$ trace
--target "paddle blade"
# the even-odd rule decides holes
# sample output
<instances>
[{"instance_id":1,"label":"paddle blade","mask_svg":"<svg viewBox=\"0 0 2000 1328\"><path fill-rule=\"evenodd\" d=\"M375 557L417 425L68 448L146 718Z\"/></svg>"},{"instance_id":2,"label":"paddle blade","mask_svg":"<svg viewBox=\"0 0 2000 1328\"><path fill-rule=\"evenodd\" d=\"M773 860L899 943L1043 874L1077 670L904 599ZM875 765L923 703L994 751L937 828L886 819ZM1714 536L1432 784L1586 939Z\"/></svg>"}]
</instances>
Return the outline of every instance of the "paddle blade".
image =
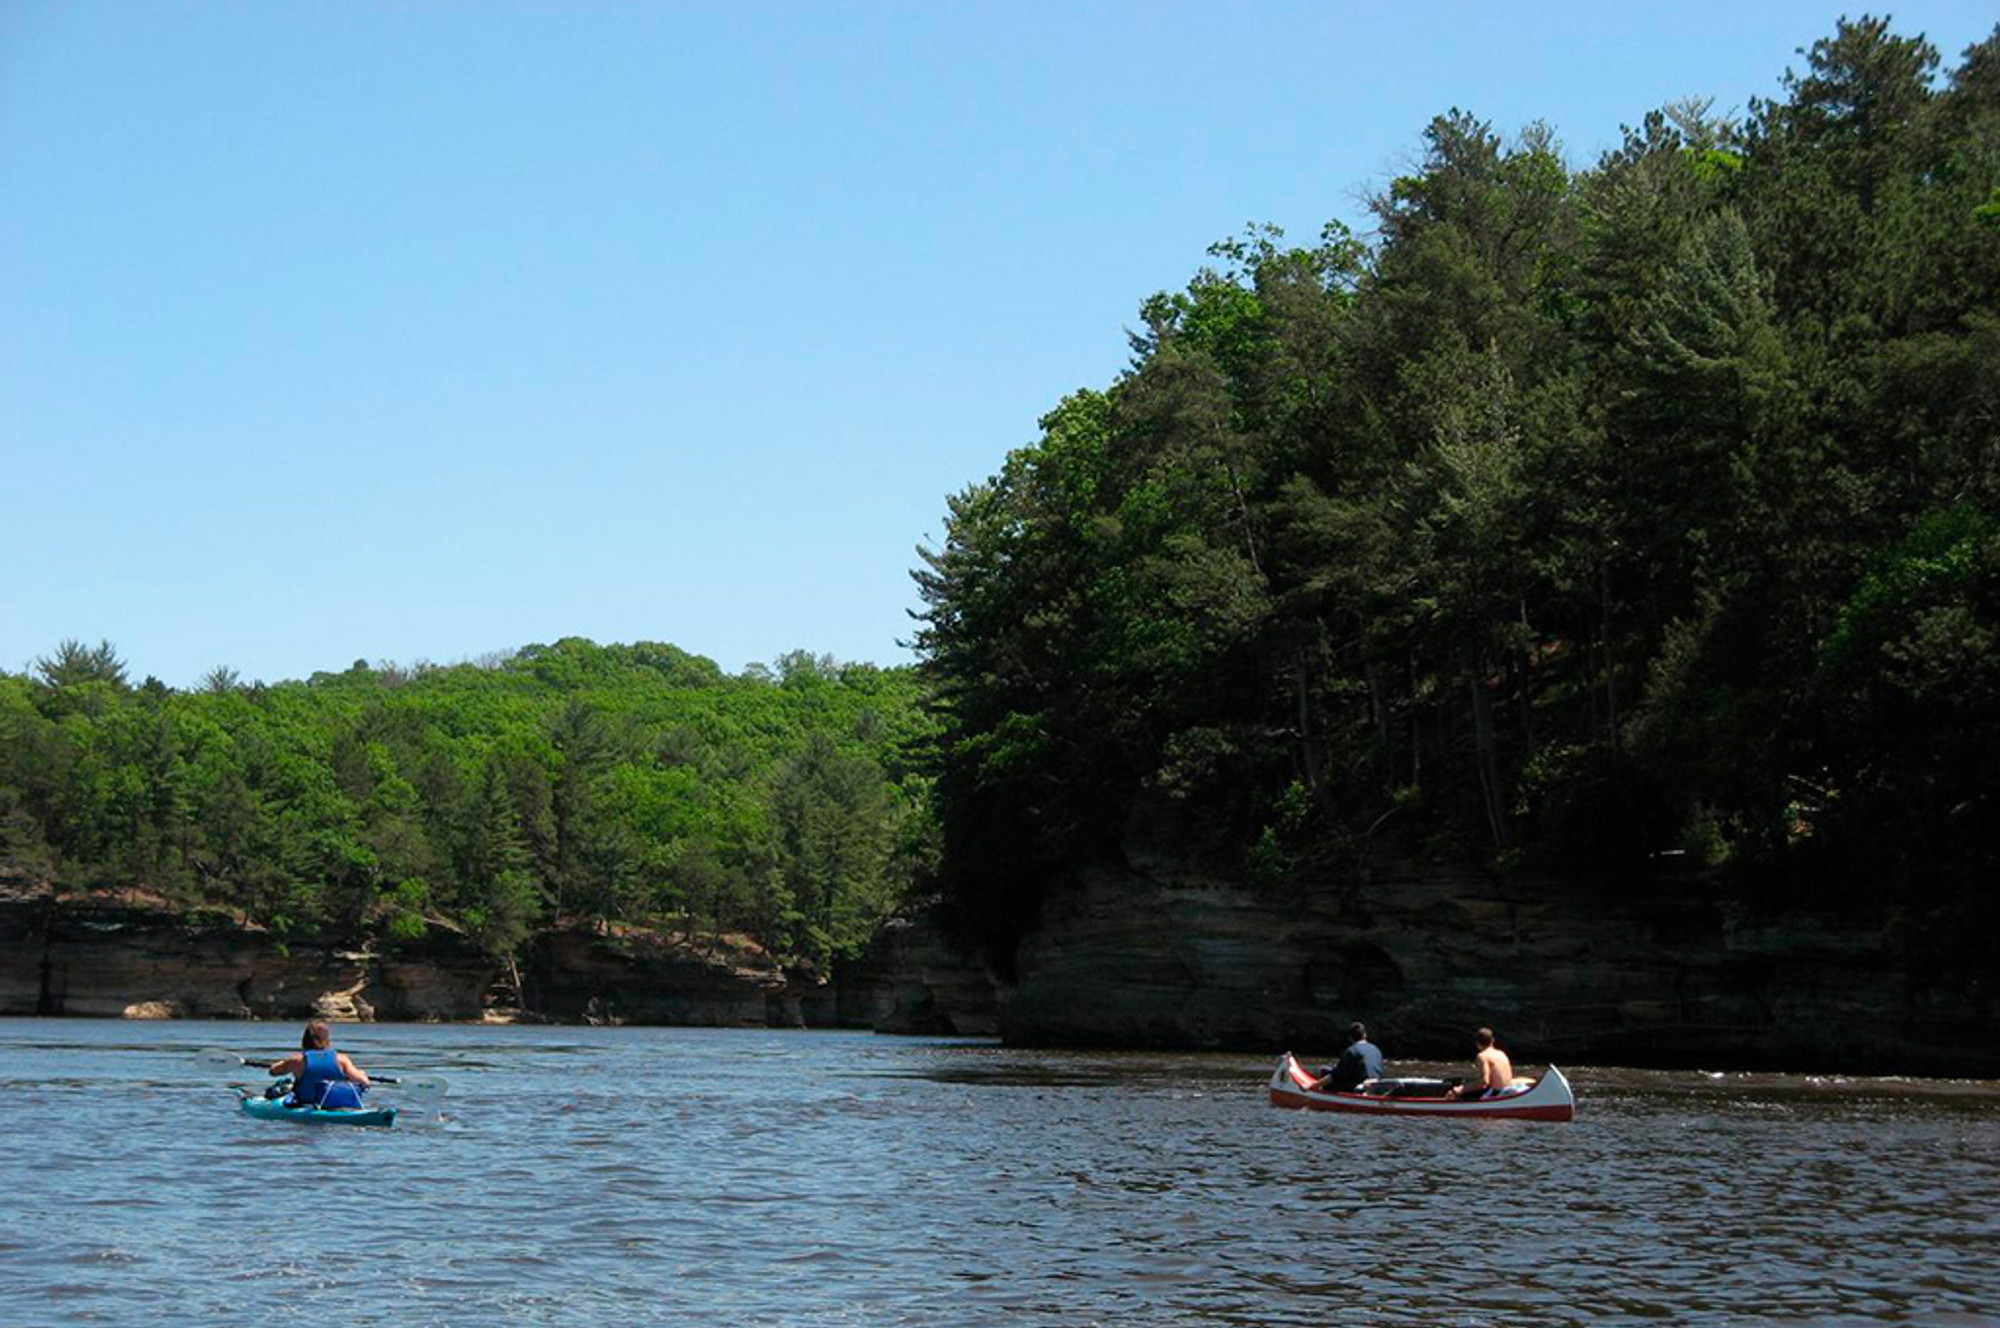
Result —
<instances>
[{"instance_id":1,"label":"paddle blade","mask_svg":"<svg viewBox=\"0 0 2000 1328\"><path fill-rule=\"evenodd\" d=\"M437 1109L448 1090L447 1082L442 1076L428 1075L414 1075L382 1080L394 1083L399 1101L415 1112L428 1113Z\"/></svg>"},{"instance_id":2,"label":"paddle blade","mask_svg":"<svg viewBox=\"0 0 2000 1328\"><path fill-rule=\"evenodd\" d=\"M232 1052L218 1048L205 1048L195 1052L195 1057L202 1065L220 1068L237 1068L243 1065L252 1063Z\"/></svg>"},{"instance_id":3,"label":"paddle blade","mask_svg":"<svg viewBox=\"0 0 2000 1328\"><path fill-rule=\"evenodd\" d=\"M426 1123L435 1118L441 1118L441 1109L447 1089L446 1081L441 1076L420 1075L377 1078L378 1083L394 1085L394 1104L404 1113L403 1118L412 1125Z\"/></svg>"}]
</instances>

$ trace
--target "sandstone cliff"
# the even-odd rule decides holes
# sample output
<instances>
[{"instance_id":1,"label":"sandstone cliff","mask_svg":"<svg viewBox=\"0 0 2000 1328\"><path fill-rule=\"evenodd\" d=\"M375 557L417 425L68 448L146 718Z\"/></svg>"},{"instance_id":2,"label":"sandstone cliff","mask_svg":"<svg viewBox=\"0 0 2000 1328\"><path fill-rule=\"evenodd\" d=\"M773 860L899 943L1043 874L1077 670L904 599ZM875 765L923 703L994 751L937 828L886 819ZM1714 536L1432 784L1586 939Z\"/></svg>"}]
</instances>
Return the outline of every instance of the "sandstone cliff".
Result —
<instances>
[{"instance_id":1,"label":"sandstone cliff","mask_svg":"<svg viewBox=\"0 0 2000 1328\"><path fill-rule=\"evenodd\" d=\"M1364 877L1259 891L1155 861L1122 871L1094 870L1050 897L1039 927L1018 946L1015 981L1001 985L926 915L892 922L861 959L838 966L831 983L808 971L787 970L747 940L583 929L548 931L532 941L520 976L526 1017L581 1021L739 1026L870 1028L890 1032L1002 1037L1015 1044L1296 1049L1308 1056L1331 1055L1351 1019L1364 1018L1391 1056L1464 1058L1470 1028L1491 1023L1522 1060L1978 1075L2000 1074L2000 988L1987 977L1936 971L1909 957L1891 912L1760 911L1691 874L1592 886L1571 880L1506 879L1424 864L1380 864ZM181 913L133 891L69 893L0 882L0 1014L74 1014L140 1017L474 1019L487 1015L501 968L447 929L379 952L296 938L288 945L219 912Z\"/></svg>"},{"instance_id":2,"label":"sandstone cliff","mask_svg":"<svg viewBox=\"0 0 2000 1328\"><path fill-rule=\"evenodd\" d=\"M627 929L608 932L577 928L545 932L532 939L523 973L523 1006L542 1016L572 1022L656 1024L726 1027L795 1027L800 1021L790 978L769 953L745 939L728 937L674 937Z\"/></svg>"},{"instance_id":3,"label":"sandstone cliff","mask_svg":"<svg viewBox=\"0 0 2000 1328\"><path fill-rule=\"evenodd\" d=\"M492 1001L506 968L448 927L433 926L423 938L362 947L324 936L278 937L231 914L211 909L184 910L140 890L62 890L43 883L0 881L0 1015L305 1019L316 1015L346 1020L472 1020L496 1016L666 1024L798 1026L801 983L753 944L727 938L678 939L641 933L563 929L535 937L520 975L525 1009L495 1010Z\"/></svg>"},{"instance_id":4,"label":"sandstone cliff","mask_svg":"<svg viewBox=\"0 0 2000 1328\"><path fill-rule=\"evenodd\" d=\"M1761 912L1692 875L1594 885L1543 879L1502 880L1467 871L1387 864L1359 880L1259 892L1155 863L1142 870L1093 872L1049 899L1039 928L1018 947L1017 981L1000 1006L1000 1029L1008 1041L1039 1044L1294 1048L1315 1056L1338 1050L1348 1021L1362 1018L1393 1056L1469 1057L1469 1029L1489 1023L1527 1060L1958 1074L2000 1074L2000 985L1936 973L1898 953L1892 913Z\"/></svg>"},{"instance_id":5,"label":"sandstone cliff","mask_svg":"<svg viewBox=\"0 0 2000 1328\"><path fill-rule=\"evenodd\" d=\"M227 1018L478 1019L484 994L497 975L494 963L448 930L379 954L313 936L281 938L218 909L179 910L158 897L134 890L60 891L46 884L10 883L0 890L0 1014Z\"/></svg>"},{"instance_id":6,"label":"sandstone cliff","mask_svg":"<svg viewBox=\"0 0 2000 1328\"><path fill-rule=\"evenodd\" d=\"M887 1033L992 1037L1000 1032L999 1005L1002 991L982 962L952 944L932 914L891 919L860 958L837 966L833 982L809 994L802 1007L810 1026L868 1028Z\"/></svg>"}]
</instances>

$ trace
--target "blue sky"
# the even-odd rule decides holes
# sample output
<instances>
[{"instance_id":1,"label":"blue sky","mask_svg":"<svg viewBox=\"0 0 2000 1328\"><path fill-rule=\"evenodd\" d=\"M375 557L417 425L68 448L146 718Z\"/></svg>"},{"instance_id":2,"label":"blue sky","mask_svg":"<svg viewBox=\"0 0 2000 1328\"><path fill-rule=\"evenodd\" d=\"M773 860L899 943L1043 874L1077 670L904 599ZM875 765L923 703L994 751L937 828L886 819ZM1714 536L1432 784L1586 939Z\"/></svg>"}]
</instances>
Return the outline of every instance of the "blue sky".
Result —
<instances>
[{"instance_id":1,"label":"blue sky","mask_svg":"<svg viewBox=\"0 0 2000 1328\"><path fill-rule=\"evenodd\" d=\"M1268 221L1307 241L1329 217L1363 224L1362 198L1413 160L1425 122L1456 104L1511 130L1540 117L1584 166L1651 107L1692 95L1738 111L1834 26L1840 6L1802 3L1648 5L1044 3L90 3L11 0L0 8L0 526L9 555L0 612L0 669L21 670L64 638L111 639L134 672L184 687L218 664L270 681L367 660L448 662L569 635L669 641L735 670L795 648L884 663L905 662L915 545L942 538L945 495L992 473L1064 393L1113 380L1143 297L1187 282L1211 242ZM1929 34L1950 66L1995 23L1991 2L1899 5L1896 29Z\"/></svg>"}]
</instances>

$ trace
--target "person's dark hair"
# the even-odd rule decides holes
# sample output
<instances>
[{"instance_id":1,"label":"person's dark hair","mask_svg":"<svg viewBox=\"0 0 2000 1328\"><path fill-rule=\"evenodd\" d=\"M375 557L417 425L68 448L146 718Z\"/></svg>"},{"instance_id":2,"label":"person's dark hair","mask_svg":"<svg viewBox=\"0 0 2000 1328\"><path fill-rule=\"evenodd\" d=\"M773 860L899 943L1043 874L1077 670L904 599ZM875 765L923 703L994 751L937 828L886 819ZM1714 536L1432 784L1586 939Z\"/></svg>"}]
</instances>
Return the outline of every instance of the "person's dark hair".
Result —
<instances>
[{"instance_id":1,"label":"person's dark hair","mask_svg":"<svg viewBox=\"0 0 2000 1328\"><path fill-rule=\"evenodd\" d=\"M1365 1025L1358 1020L1349 1025L1348 1033L1352 1041L1365 1041L1368 1035Z\"/></svg>"},{"instance_id":2,"label":"person's dark hair","mask_svg":"<svg viewBox=\"0 0 2000 1328\"><path fill-rule=\"evenodd\" d=\"M329 1049L330 1045L330 1029L324 1021L314 1020L306 1025L302 1038L301 1047L305 1051Z\"/></svg>"},{"instance_id":3,"label":"person's dark hair","mask_svg":"<svg viewBox=\"0 0 2000 1328\"><path fill-rule=\"evenodd\" d=\"M1477 1044L1482 1050L1492 1046L1495 1040L1495 1035L1492 1029L1488 1027L1480 1027L1475 1034Z\"/></svg>"}]
</instances>

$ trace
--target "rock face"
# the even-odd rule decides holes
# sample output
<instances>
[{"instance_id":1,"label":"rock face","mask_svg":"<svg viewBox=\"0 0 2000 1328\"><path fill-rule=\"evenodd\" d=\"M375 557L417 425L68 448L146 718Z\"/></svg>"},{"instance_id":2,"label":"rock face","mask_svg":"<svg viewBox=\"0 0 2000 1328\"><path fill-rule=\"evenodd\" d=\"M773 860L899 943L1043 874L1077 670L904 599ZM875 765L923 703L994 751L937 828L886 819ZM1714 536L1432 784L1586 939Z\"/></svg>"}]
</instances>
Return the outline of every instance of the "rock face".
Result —
<instances>
[{"instance_id":1,"label":"rock face","mask_svg":"<svg viewBox=\"0 0 2000 1328\"><path fill-rule=\"evenodd\" d=\"M433 927L425 937L377 949L357 949L332 939L294 936L285 941L218 910L180 910L166 900L135 890L60 891L48 885L0 878L0 1015L74 1015L139 1018L471 1020L492 1017L588 1022L746 1027L870 1026L863 1011L879 1008L902 1027L992 1030L992 987L976 969L970 982L933 933L890 945L901 967L875 974L860 1005L809 970L786 971L764 950L741 937L672 937L634 930L558 929L533 938L520 974L523 1010L495 1011L487 1003L503 968L449 928ZM955 1017L938 1014L927 980L951 989ZM963 1012L983 1003L984 1020Z\"/></svg>"},{"instance_id":2,"label":"rock face","mask_svg":"<svg viewBox=\"0 0 2000 1328\"><path fill-rule=\"evenodd\" d=\"M393 948L370 958L364 995L375 1019L403 1021L480 1019L488 994L501 974L501 965L468 940L448 931L435 929L416 941L399 941Z\"/></svg>"},{"instance_id":3,"label":"rock face","mask_svg":"<svg viewBox=\"0 0 2000 1328\"><path fill-rule=\"evenodd\" d=\"M219 911L177 911L165 901L134 891L58 892L44 885L0 890L0 1014L60 1014L154 1018L177 1017L305 1019L316 1015L346 1020L381 1018L476 1018L484 992L494 979L494 964L460 939L445 933L381 955L346 948L319 938L295 937L286 942Z\"/></svg>"},{"instance_id":4,"label":"rock face","mask_svg":"<svg viewBox=\"0 0 2000 1328\"><path fill-rule=\"evenodd\" d=\"M220 911L175 909L167 901L135 891L60 892L46 885L0 885L0 1014L211 1018L472 1019L480 1016L483 996L497 976L496 964L460 937L443 930L380 954L355 950L324 938L294 937L285 942Z\"/></svg>"},{"instance_id":5,"label":"rock face","mask_svg":"<svg viewBox=\"0 0 2000 1328\"><path fill-rule=\"evenodd\" d=\"M523 976L525 1006L537 1013L565 1021L734 1027L799 1026L797 1002L785 973L766 951L747 942L725 938L680 939L642 932L605 935L586 928L542 933L533 940Z\"/></svg>"},{"instance_id":6,"label":"rock face","mask_svg":"<svg viewBox=\"0 0 2000 1328\"><path fill-rule=\"evenodd\" d=\"M1009 1042L1080 1045L1295 1048L1314 1056L1338 1051L1348 1022L1362 1018L1390 1055L1470 1058L1470 1029L1487 1024L1524 1060L1973 1074L2000 1073L2000 984L1938 980L1895 954L1887 918L1793 912L1763 916L1691 875L1592 887L1569 880L1510 880L1404 864L1379 868L1366 880L1262 893L1152 864L1147 871L1093 872L1046 904L1041 927L1018 948L1018 983L1001 1006L1000 1029Z\"/></svg>"},{"instance_id":7,"label":"rock face","mask_svg":"<svg viewBox=\"0 0 2000 1328\"><path fill-rule=\"evenodd\" d=\"M181 913L142 893L101 891L60 895L45 885L0 892L0 1014L63 1014L104 1016L240 1018L371 1017L368 957L306 942L283 946L267 933L216 912Z\"/></svg>"},{"instance_id":8,"label":"rock face","mask_svg":"<svg viewBox=\"0 0 2000 1328\"><path fill-rule=\"evenodd\" d=\"M1330 1058L1357 1017L1393 1057L1469 1058L1469 1030L1489 1023L1520 1060L1980 1075L2000 1075L2000 983L1930 971L1898 950L1891 916L1758 910L1689 875L1590 886L1573 880L1507 879L1431 866L1379 863L1365 878L1260 891L1152 861L1130 870L1089 872L1047 901L1039 928L1018 946L1015 982L1001 985L926 915L889 924L861 960L839 966L831 983L808 971L787 971L747 940L563 929L535 938L520 976L527 1016L573 1021L763 1027L834 1026L961 1036L999 1035L1016 1044L1280 1049ZM294 937L288 945L219 912L181 912L134 892L70 893L0 881L0 1014L72 1014L153 1018L479 1019L499 968L446 929L376 954Z\"/></svg>"},{"instance_id":9,"label":"rock face","mask_svg":"<svg viewBox=\"0 0 2000 1328\"><path fill-rule=\"evenodd\" d=\"M871 1028L884 1033L995 1036L1000 1032L999 1011L1000 988L981 962L953 946L931 914L921 914L913 918L897 918L886 924L860 960L838 966L835 983L804 1006L808 1021L815 1026Z\"/></svg>"}]
</instances>

